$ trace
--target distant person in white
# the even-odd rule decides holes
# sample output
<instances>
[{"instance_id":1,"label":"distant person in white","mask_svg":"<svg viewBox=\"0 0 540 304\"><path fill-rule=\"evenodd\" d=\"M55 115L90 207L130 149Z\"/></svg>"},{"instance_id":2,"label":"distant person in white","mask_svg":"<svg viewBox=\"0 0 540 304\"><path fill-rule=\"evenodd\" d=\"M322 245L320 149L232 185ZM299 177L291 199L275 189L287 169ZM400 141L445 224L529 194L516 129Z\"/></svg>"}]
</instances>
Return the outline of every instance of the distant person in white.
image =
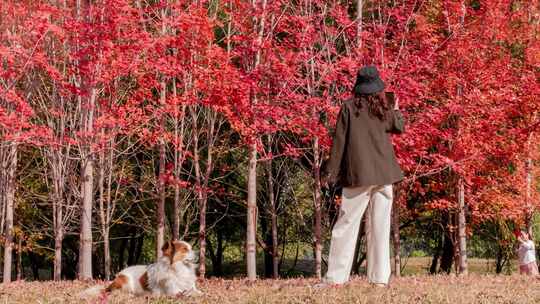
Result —
<instances>
[{"instance_id":1,"label":"distant person in white","mask_svg":"<svg viewBox=\"0 0 540 304\"><path fill-rule=\"evenodd\" d=\"M519 247L518 251L519 265L520 274L531 275L537 276L539 274L538 267L536 261L535 251L535 247L534 243L530 238L527 232L521 231L519 238L518 236Z\"/></svg>"}]
</instances>

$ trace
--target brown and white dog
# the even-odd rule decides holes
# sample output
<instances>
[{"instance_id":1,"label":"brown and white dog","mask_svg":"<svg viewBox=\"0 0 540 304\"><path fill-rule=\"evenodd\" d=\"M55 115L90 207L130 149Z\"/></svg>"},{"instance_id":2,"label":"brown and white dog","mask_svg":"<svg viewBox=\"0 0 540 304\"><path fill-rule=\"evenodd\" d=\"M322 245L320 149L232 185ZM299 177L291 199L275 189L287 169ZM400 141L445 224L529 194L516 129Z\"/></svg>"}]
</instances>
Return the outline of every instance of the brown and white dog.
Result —
<instances>
[{"instance_id":1,"label":"brown and white dog","mask_svg":"<svg viewBox=\"0 0 540 304\"><path fill-rule=\"evenodd\" d=\"M123 269L107 287L95 287L87 290L80 295L84 297L98 295L104 292L108 293L116 290L122 290L137 295L148 293L158 296L200 295L201 293L196 287L196 275L195 271L196 265L194 262L195 256L189 243L182 241L169 241L162 248L162 255L157 262L149 265L141 265L131 266Z\"/></svg>"}]
</instances>

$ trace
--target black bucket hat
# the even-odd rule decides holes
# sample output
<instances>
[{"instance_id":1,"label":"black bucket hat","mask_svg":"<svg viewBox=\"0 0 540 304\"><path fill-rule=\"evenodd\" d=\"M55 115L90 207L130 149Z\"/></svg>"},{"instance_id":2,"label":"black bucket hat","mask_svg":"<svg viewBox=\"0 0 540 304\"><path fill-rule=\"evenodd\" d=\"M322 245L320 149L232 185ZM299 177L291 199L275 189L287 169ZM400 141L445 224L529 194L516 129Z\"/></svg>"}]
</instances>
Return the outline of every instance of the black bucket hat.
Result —
<instances>
[{"instance_id":1,"label":"black bucket hat","mask_svg":"<svg viewBox=\"0 0 540 304\"><path fill-rule=\"evenodd\" d=\"M374 65L370 65L362 67L358 72L355 85L354 86L354 93L357 95L363 95L376 93L380 92L384 90L385 86L384 82L380 79L379 73L377 69Z\"/></svg>"}]
</instances>

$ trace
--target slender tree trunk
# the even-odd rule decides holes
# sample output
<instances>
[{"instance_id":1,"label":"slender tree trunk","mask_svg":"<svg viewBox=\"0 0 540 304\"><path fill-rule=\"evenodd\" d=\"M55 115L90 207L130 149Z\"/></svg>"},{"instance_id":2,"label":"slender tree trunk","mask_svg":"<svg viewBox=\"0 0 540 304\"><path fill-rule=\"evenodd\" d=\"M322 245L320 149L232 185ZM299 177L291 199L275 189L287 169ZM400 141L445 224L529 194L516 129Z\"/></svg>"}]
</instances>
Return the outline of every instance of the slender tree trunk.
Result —
<instances>
[{"instance_id":1,"label":"slender tree trunk","mask_svg":"<svg viewBox=\"0 0 540 304\"><path fill-rule=\"evenodd\" d=\"M21 281L23 278L22 256L22 238L20 237L18 237L18 244L16 252L17 253L16 270L16 279L17 281Z\"/></svg>"},{"instance_id":2,"label":"slender tree trunk","mask_svg":"<svg viewBox=\"0 0 540 304\"><path fill-rule=\"evenodd\" d=\"M158 182L158 188L157 188L159 197L158 201L157 212L157 221L156 252L158 258L162 256L162 248L165 242L165 183L163 178L165 170L165 154L166 152L165 141L162 136L159 140L159 159ZM166 85L165 81L161 81L161 87L160 104L162 107L165 105L166 93ZM165 123L164 117L160 117L160 125L164 133Z\"/></svg>"},{"instance_id":3,"label":"slender tree trunk","mask_svg":"<svg viewBox=\"0 0 540 304\"><path fill-rule=\"evenodd\" d=\"M165 243L165 183L164 179L166 150L165 140L162 135L159 140L159 160L158 183L158 191L159 197L157 209L157 217L156 253L158 258L162 256L162 248ZM160 105L163 111L165 110L167 85L164 76L161 76L161 80L160 84L161 88L160 97ZM166 8L161 9L161 18L162 22L161 35L164 36L167 34L167 28L165 20L166 18ZM160 124L161 132L165 132L165 114L162 112L160 119Z\"/></svg>"},{"instance_id":4,"label":"slender tree trunk","mask_svg":"<svg viewBox=\"0 0 540 304\"><path fill-rule=\"evenodd\" d=\"M498 247L496 255L496 273L499 274L502 272L503 268L503 256L502 249L499 247Z\"/></svg>"},{"instance_id":5,"label":"slender tree trunk","mask_svg":"<svg viewBox=\"0 0 540 304\"><path fill-rule=\"evenodd\" d=\"M316 276L319 280L322 276L322 214L321 210L322 204L320 174L320 169L322 161L321 158L321 153L319 137L315 136L313 143L313 152L314 158L312 166L313 184L314 221L313 225L314 233L314 238L313 242L315 262L315 267L314 271ZM308 90L309 96L314 96L313 92L316 80L315 77L315 64L313 58L309 62L310 78L308 84ZM315 118L318 114L317 109L313 109ZM309 14L311 14L311 1L309 4ZM310 47L310 52L314 53L313 47Z\"/></svg>"},{"instance_id":6,"label":"slender tree trunk","mask_svg":"<svg viewBox=\"0 0 540 304\"><path fill-rule=\"evenodd\" d=\"M66 99L57 89L57 83L53 80L51 88L53 87L51 104L43 105L47 107L64 109L72 113L56 117L53 115L47 115L47 123L53 132L54 139L59 143L61 148L48 146L44 150L43 156L48 162L48 166L51 172L52 186L50 192L52 204L53 214L54 251L53 274L53 280L60 281L62 277L62 258L63 242L65 235L66 227L66 222L74 216L77 212L73 212L75 206L80 204L77 199L66 199L66 190L68 186L66 182L66 175L74 169L72 165L75 161L67 157L71 154L72 148L72 144L66 142L65 139L72 136L67 136L67 132L73 134L74 129L67 128L67 123L82 113L66 103ZM66 1L57 1L57 6L66 9L68 5ZM67 53L68 41L65 40L61 47L65 53ZM52 41L50 46L54 49L61 46ZM79 17L80 1L77 1L77 17Z\"/></svg>"},{"instance_id":7,"label":"slender tree trunk","mask_svg":"<svg viewBox=\"0 0 540 304\"><path fill-rule=\"evenodd\" d=\"M105 223L103 236L104 240L104 244L105 274L108 280L111 278L111 265L112 265L110 249L110 230L112 217L114 213L116 205L112 202L111 197L111 191L113 176L114 149L113 145L114 140L113 138L110 142L109 151L108 167L109 169L107 182L106 197L106 206Z\"/></svg>"},{"instance_id":8,"label":"slender tree trunk","mask_svg":"<svg viewBox=\"0 0 540 304\"><path fill-rule=\"evenodd\" d=\"M468 275L467 251L466 242L466 216L465 195L465 191L463 178L460 177L458 181L458 206L459 210L458 219L458 230L459 252L459 273L464 275Z\"/></svg>"},{"instance_id":9,"label":"slender tree trunk","mask_svg":"<svg viewBox=\"0 0 540 304\"><path fill-rule=\"evenodd\" d=\"M80 229L78 265L78 279L83 280L92 279L92 216L94 165L90 139L87 137L82 139L81 156L81 196L82 194L80 209ZM94 120L95 102L97 93L96 88L88 88L90 93L87 103L83 104L82 99L87 97L78 96L79 105L84 108L82 115L82 128L85 134L93 134L94 128L93 124ZM89 9L90 3L86 0L77 0L76 9L77 19L90 18ZM87 89L86 84L80 73L76 82L76 86L85 91Z\"/></svg>"},{"instance_id":10,"label":"slender tree trunk","mask_svg":"<svg viewBox=\"0 0 540 304\"><path fill-rule=\"evenodd\" d=\"M255 138L254 141L249 147L248 181L247 190L247 216L246 239L246 250L247 270L248 280L252 281L256 280L257 275L256 266L256 242L257 220L257 195L256 191L257 181L257 143ZM265 25L266 11L267 0L262 0L262 13L258 31L258 46L262 44ZM261 47L259 47L256 53L253 69L257 68L261 61L262 53ZM257 97L254 95L253 104L257 104ZM256 0L253 0L253 6L255 6Z\"/></svg>"},{"instance_id":11,"label":"slender tree trunk","mask_svg":"<svg viewBox=\"0 0 540 304\"><path fill-rule=\"evenodd\" d=\"M175 128L174 132L176 141L176 148L174 154L175 177L178 181L181 176L181 171L184 158L184 144L183 146L184 140L185 118L184 119L186 105L182 105L182 107L180 115L181 115L180 130L179 131L178 124L178 113L176 113L175 118ZM179 239L180 223L181 200L180 195L180 185L177 181L174 186L174 190L175 192L174 196L173 217L173 222L172 235L173 239L177 240ZM176 82L177 80L173 79L173 96L176 100L177 95ZM174 108L177 109L177 106Z\"/></svg>"},{"instance_id":12,"label":"slender tree trunk","mask_svg":"<svg viewBox=\"0 0 540 304\"><path fill-rule=\"evenodd\" d=\"M531 203L532 183L533 178L532 173L532 160L530 156L526 160L526 203L528 208L526 216L526 225L527 231L531 239L533 238L533 224L534 208Z\"/></svg>"},{"instance_id":13,"label":"slender tree trunk","mask_svg":"<svg viewBox=\"0 0 540 304\"><path fill-rule=\"evenodd\" d=\"M206 194L202 194L199 198L199 207L200 213L199 240L200 245L199 256L199 274L201 278L204 278L206 273L206 215L207 203Z\"/></svg>"},{"instance_id":14,"label":"slender tree trunk","mask_svg":"<svg viewBox=\"0 0 540 304\"><path fill-rule=\"evenodd\" d=\"M451 272L454 259L454 243L452 239L453 228L453 224L451 218L453 217L448 210L443 219L444 225L444 237L443 241L442 254L440 264L440 271L448 274Z\"/></svg>"},{"instance_id":15,"label":"slender tree trunk","mask_svg":"<svg viewBox=\"0 0 540 304\"><path fill-rule=\"evenodd\" d=\"M101 226L101 231L103 239L104 268L105 280L110 280L110 261L109 240L108 227L109 223L107 214L110 212L108 203L107 209L105 206L105 189L104 185L105 181L105 156L104 151L101 151L99 155L99 177L98 181L99 189L99 211ZM104 135L104 131L102 131L102 136ZM112 171L112 167L108 169Z\"/></svg>"},{"instance_id":16,"label":"slender tree trunk","mask_svg":"<svg viewBox=\"0 0 540 304\"><path fill-rule=\"evenodd\" d=\"M468 274L467 256L466 247L466 217L465 194L464 181L462 176L458 176L457 185L457 194L458 206L457 223L458 229L457 233L458 249L458 254L457 269L459 273L464 275ZM461 1L461 5L462 13L460 17L460 27L463 27L464 25L466 13L466 5L465 1ZM463 101L463 85L458 83L457 88L457 97ZM459 121L458 126L459 128Z\"/></svg>"},{"instance_id":17,"label":"slender tree trunk","mask_svg":"<svg viewBox=\"0 0 540 304\"><path fill-rule=\"evenodd\" d=\"M63 216L64 200L63 196L64 190L64 171L61 167L60 161L60 154L58 153L52 152L52 157L50 157L52 176L53 174L53 225L55 240L55 254L53 270L53 279L60 282L62 273L62 245L64 237L64 233L65 229L63 221Z\"/></svg>"},{"instance_id":18,"label":"slender tree trunk","mask_svg":"<svg viewBox=\"0 0 540 304\"><path fill-rule=\"evenodd\" d=\"M322 262L322 214L321 210L322 202L321 194L320 171L320 153L319 138L315 137L313 145L314 157L313 171L314 183L314 237L315 259L315 274L319 280L322 276L321 266Z\"/></svg>"},{"instance_id":19,"label":"slender tree trunk","mask_svg":"<svg viewBox=\"0 0 540 304\"><path fill-rule=\"evenodd\" d=\"M271 240L272 248L271 246L272 266L272 277L276 280L279 276L279 266L278 243L278 238L277 215L276 201L275 197L273 176L272 167L272 160L269 160L267 166L268 186L270 205L271 232ZM271 148L271 141L270 143L270 150Z\"/></svg>"},{"instance_id":20,"label":"slender tree trunk","mask_svg":"<svg viewBox=\"0 0 540 304\"><path fill-rule=\"evenodd\" d=\"M173 217L172 238L175 240L179 240L180 220L180 210L181 206L180 201L180 185L177 183L175 183L174 190L175 192L174 196Z\"/></svg>"},{"instance_id":21,"label":"slender tree trunk","mask_svg":"<svg viewBox=\"0 0 540 304\"><path fill-rule=\"evenodd\" d=\"M257 153L256 144L251 144L249 154L248 181L247 208L247 223L246 254L248 278L250 280L255 280L257 276L256 271L256 240L257 218L256 191L257 163Z\"/></svg>"},{"instance_id":22,"label":"slender tree trunk","mask_svg":"<svg viewBox=\"0 0 540 304\"><path fill-rule=\"evenodd\" d=\"M203 177L200 164L199 143L198 132L194 137L194 159L196 178L197 195L198 195L200 215L199 238L200 247L199 256L199 263L200 267L199 272L203 279L206 272L206 217L208 197L208 187L213 167L213 148L215 140L214 137L219 130L216 131L216 124L217 114L210 109L206 116L208 124L206 131L207 142L206 167L204 175ZM197 115L192 110L194 130L198 130Z\"/></svg>"},{"instance_id":23,"label":"slender tree trunk","mask_svg":"<svg viewBox=\"0 0 540 304\"><path fill-rule=\"evenodd\" d=\"M206 202L206 189L202 189L202 176L200 163L199 144L199 139L198 116L195 109L191 108L190 111L192 118L193 129L195 133L193 137L193 159L195 170L195 189L197 197L199 212L199 276L204 279L206 272Z\"/></svg>"},{"instance_id":24,"label":"slender tree trunk","mask_svg":"<svg viewBox=\"0 0 540 304\"><path fill-rule=\"evenodd\" d=\"M157 229L156 250L158 258L162 256L162 248L165 242L165 186L164 182L163 177L165 166L165 144L162 138L159 145L159 164L158 183L158 187L159 197L157 209Z\"/></svg>"},{"instance_id":25,"label":"slender tree trunk","mask_svg":"<svg viewBox=\"0 0 540 304\"><path fill-rule=\"evenodd\" d=\"M3 200L5 204L5 225L4 256L3 283L7 283L11 282L13 241L14 236L13 232L14 212L15 176L17 164L17 145L13 144L8 148L3 161L3 168L5 168L4 179L4 185L0 185L4 188L4 195Z\"/></svg>"},{"instance_id":26,"label":"slender tree trunk","mask_svg":"<svg viewBox=\"0 0 540 304\"><path fill-rule=\"evenodd\" d=\"M208 113L207 142L207 147L206 168L202 187L200 190L201 194L200 201L200 229L199 233L200 237L200 253L199 251L200 259L200 265L203 266L202 261L206 262L206 219L208 195L208 186L213 168L213 158L214 132L216 128L216 113L212 112ZM200 271L200 275L203 279L204 277L206 269L204 264L203 272ZM200 166L197 166L198 170L200 176Z\"/></svg>"},{"instance_id":27,"label":"slender tree trunk","mask_svg":"<svg viewBox=\"0 0 540 304\"><path fill-rule=\"evenodd\" d=\"M68 118L62 115L59 119L57 124L50 122L51 128L55 130L55 137L62 145L67 147L60 149L46 148L44 155L49 164L50 174L52 181L51 197L53 213L53 228L55 243L54 253L53 278L56 282L62 279L62 256L63 242L65 234L65 221L73 216L72 207L74 202L72 200L68 201L65 194L67 185L66 180L66 173L70 170L72 161L65 155L69 155L71 150L71 145L64 142L64 138L66 134L66 121ZM64 109L65 106L63 97L57 95L56 98L60 101L59 106Z\"/></svg>"},{"instance_id":28,"label":"slender tree trunk","mask_svg":"<svg viewBox=\"0 0 540 304\"><path fill-rule=\"evenodd\" d=\"M62 270L62 244L64 236L64 233L62 227L55 229L55 246L54 267L53 275L55 281L59 281L61 280Z\"/></svg>"},{"instance_id":29,"label":"slender tree trunk","mask_svg":"<svg viewBox=\"0 0 540 304\"><path fill-rule=\"evenodd\" d=\"M104 250L105 274L108 280L111 276L111 269L112 265L110 249L110 233L111 221L113 216L115 212L116 203L111 200L111 195L113 176L114 151L115 151L114 147L115 143L114 138L109 142L108 170L109 169L107 181L106 195L105 200L106 204L105 223L103 235L104 241Z\"/></svg>"},{"instance_id":30,"label":"slender tree trunk","mask_svg":"<svg viewBox=\"0 0 540 304\"><path fill-rule=\"evenodd\" d=\"M452 239L454 246L454 270L456 274L460 274L460 250L459 229L459 210L458 212L454 213L452 217L452 224L455 229L452 232Z\"/></svg>"},{"instance_id":31,"label":"slender tree trunk","mask_svg":"<svg viewBox=\"0 0 540 304\"><path fill-rule=\"evenodd\" d=\"M440 267L440 271L449 274L451 273L454 258L453 254L454 250L454 246L451 240L447 235L444 240L443 247L443 253L441 258Z\"/></svg>"},{"instance_id":32,"label":"slender tree trunk","mask_svg":"<svg viewBox=\"0 0 540 304\"><path fill-rule=\"evenodd\" d=\"M110 244L109 229L108 227L104 229L103 228L104 250L104 264L105 280L109 280L111 277L111 265Z\"/></svg>"},{"instance_id":33,"label":"slender tree trunk","mask_svg":"<svg viewBox=\"0 0 540 304\"><path fill-rule=\"evenodd\" d=\"M79 280L92 279L92 227L92 205L93 183L93 161L88 158L83 166L82 199L82 203L80 225L80 238L79 261Z\"/></svg>"},{"instance_id":34,"label":"slender tree trunk","mask_svg":"<svg viewBox=\"0 0 540 304\"><path fill-rule=\"evenodd\" d=\"M80 280L85 280L92 279L92 213L93 191L93 185L94 163L92 154L91 143L85 141L83 149L81 185L82 201L80 220L80 237L79 260L79 272L78 276ZM96 89L92 89L89 101L89 108L85 116L85 131L89 134L93 133L93 118L96 95Z\"/></svg>"},{"instance_id":35,"label":"slender tree trunk","mask_svg":"<svg viewBox=\"0 0 540 304\"><path fill-rule=\"evenodd\" d=\"M394 188L394 199L392 213L392 239L394 247L394 274L397 278L401 276L401 269L400 246L400 207L399 203L401 188L399 185Z\"/></svg>"},{"instance_id":36,"label":"slender tree trunk","mask_svg":"<svg viewBox=\"0 0 540 304\"><path fill-rule=\"evenodd\" d=\"M275 279L279 278L279 263L278 244L279 246L278 239L278 228L277 215L277 211L275 207L275 201L274 204L273 213L271 217L272 240L272 258L273 272L273 276Z\"/></svg>"},{"instance_id":37,"label":"slender tree trunk","mask_svg":"<svg viewBox=\"0 0 540 304\"><path fill-rule=\"evenodd\" d=\"M356 18L357 24L357 44L360 49L362 46L362 36L361 38L362 33L363 19L363 0L357 0L356 10L357 12L357 20Z\"/></svg>"},{"instance_id":38,"label":"slender tree trunk","mask_svg":"<svg viewBox=\"0 0 540 304\"><path fill-rule=\"evenodd\" d=\"M532 173L533 166L533 162L531 156L531 147L534 133L532 132L528 135L527 144L527 156L525 165L526 173L526 204L527 208L526 215L526 225L527 231L531 239L533 239L533 227L534 207L532 203L533 171ZM535 111L533 114L532 121L536 121L537 114Z\"/></svg>"},{"instance_id":39,"label":"slender tree trunk","mask_svg":"<svg viewBox=\"0 0 540 304\"><path fill-rule=\"evenodd\" d=\"M437 242L437 246L435 250L430 268L430 274L434 275L435 274L437 273L439 261L441 254L442 248L443 234L442 234L438 237Z\"/></svg>"}]
</instances>

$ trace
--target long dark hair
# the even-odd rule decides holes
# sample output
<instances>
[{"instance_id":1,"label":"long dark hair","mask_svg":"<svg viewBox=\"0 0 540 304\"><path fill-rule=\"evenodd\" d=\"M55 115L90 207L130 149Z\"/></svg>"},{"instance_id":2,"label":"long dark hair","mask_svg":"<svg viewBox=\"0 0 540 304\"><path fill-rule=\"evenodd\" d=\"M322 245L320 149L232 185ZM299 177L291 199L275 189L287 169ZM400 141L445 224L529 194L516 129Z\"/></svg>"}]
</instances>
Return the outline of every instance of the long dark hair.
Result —
<instances>
[{"instance_id":1,"label":"long dark hair","mask_svg":"<svg viewBox=\"0 0 540 304\"><path fill-rule=\"evenodd\" d=\"M355 94L354 101L356 108L356 115L358 116L360 111L363 107L367 106L368 111L371 116L376 117L381 120L386 120L388 112L390 107L384 92L378 92L380 93L368 94Z\"/></svg>"}]
</instances>

